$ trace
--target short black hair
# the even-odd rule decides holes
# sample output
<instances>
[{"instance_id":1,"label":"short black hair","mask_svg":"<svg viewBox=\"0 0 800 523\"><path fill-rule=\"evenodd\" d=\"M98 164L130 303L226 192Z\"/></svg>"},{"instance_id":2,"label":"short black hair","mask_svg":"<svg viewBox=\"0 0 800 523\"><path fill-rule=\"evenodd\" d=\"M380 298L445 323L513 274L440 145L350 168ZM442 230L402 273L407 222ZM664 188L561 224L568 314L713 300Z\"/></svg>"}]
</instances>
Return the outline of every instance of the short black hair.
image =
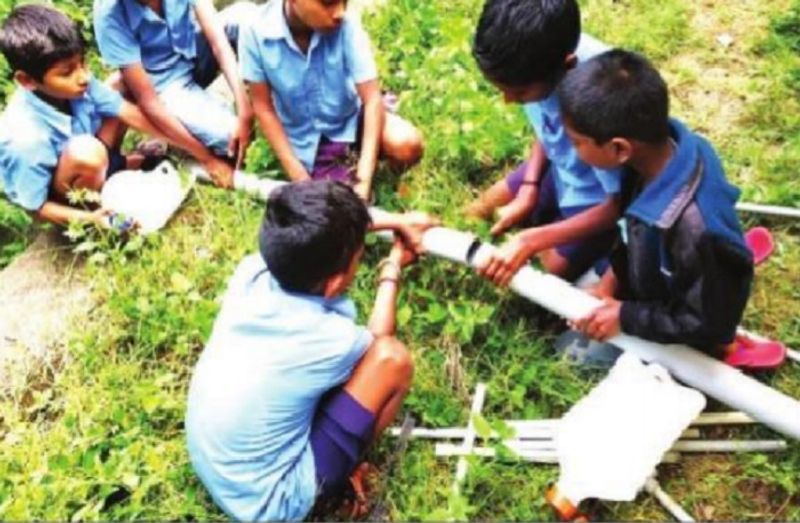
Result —
<instances>
[{"instance_id":1,"label":"short black hair","mask_svg":"<svg viewBox=\"0 0 800 523\"><path fill-rule=\"evenodd\" d=\"M491 80L512 87L524 87L536 82L556 82L566 69L565 62L568 55L574 52L578 45L581 31L580 12L576 0L487 0L480 17L473 44L473 55L482 73Z\"/></svg>"},{"instance_id":2,"label":"short black hair","mask_svg":"<svg viewBox=\"0 0 800 523\"><path fill-rule=\"evenodd\" d=\"M562 114L572 128L602 144L615 137L631 139L653 144L663 143L669 136L669 97L667 85L659 73L646 58L636 53L614 48L585 62L568 72L557 88Z\"/></svg>"},{"instance_id":3,"label":"short black hair","mask_svg":"<svg viewBox=\"0 0 800 523\"><path fill-rule=\"evenodd\" d=\"M350 187L340 182L324 181L308 181L288 184L274 191L269 197L260 230L259 239L260 252L269 270L284 289L295 292L319 294L322 286L329 277L347 270L355 255L364 244L365 236L371 221L366 206Z\"/></svg>"},{"instance_id":4,"label":"short black hair","mask_svg":"<svg viewBox=\"0 0 800 523\"><path fill-rule=\"evenodd\" d=\"M23 71L37 80L42 80L47 70L57 62L77 54L84 55L85 41L76 23L67 16L58 10L44 5L30 4L15 8L6 19L0 29L0 49L14 71Z\"/></svg>"}]
</instances>

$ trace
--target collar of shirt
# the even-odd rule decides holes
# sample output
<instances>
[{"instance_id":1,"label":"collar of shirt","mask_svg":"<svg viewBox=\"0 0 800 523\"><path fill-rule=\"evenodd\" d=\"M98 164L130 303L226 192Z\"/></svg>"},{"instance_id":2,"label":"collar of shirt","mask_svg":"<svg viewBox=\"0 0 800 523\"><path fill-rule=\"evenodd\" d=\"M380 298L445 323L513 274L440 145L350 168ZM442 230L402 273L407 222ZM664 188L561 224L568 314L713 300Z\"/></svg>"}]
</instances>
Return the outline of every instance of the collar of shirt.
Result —
<instances>
[{"instance_id":1,"label":"collar of shirt","mask_svg":"<svg viewBox=\"0 0 800 523\"><path fill-rule=\"evenodd\" d=\"M149 22L166 24L172 37L174 50L183 54L188 58L193 58L192 48L193 38L193 31L182 30L183 18L188 8L181 4L181 0L162 0L162 10L164 14L163 18L150 8L137 0L121 0L128 18L130 28L134 31L138 30L144 20Z\"/></svg>"},{"instance_id":2,"label":"collar of shirt","mask_svg":"<svg viewBox=\"0 0 800 523\"><path fill-rule=\"evenodd\" d=\"M319 33L315 31L312 34L307 53L303 53L299 48L289 28L284 9L284 0L271 0L262 14L262 20L257 25L261 37L265 40L279 40L284 39L289 47L296 52L309 58L319 42Z\"/></svg>"},{"instance_id":3,"label":"collar of shirt","mask_svg":"<svg viewBox=\"0 0 800 523\"><path fill-rule=\"evenodd\" d=\"M695 196L703 175L702 164L696 137L679 121L671 118L670 123L672 137L678 145L672 157L663 171L651 183L644 187L641 193L631 204L626 213L650 225L665 229L670 228ZM638 175L628 169L625 176L627 183L636 183Z\"/></svg>"},{"instance_id":4,"label":"collar of shirt","mask_svg":"<svg viewBox=\"0 0 800 523\"><path fill-rule=\"evenodd\" d=\"M329 299L322 296L303 293L294 292L283 289L279 283L268 270L263 261L259 260L256 274L250 283L255 286L260 278L267 278L266 284L275 303L280 305L281 310L288 311L296 311L317 312L332 311L351 319L355 319L357 313L354 302L345 296L339 296Z\"/></svg>"}]
</instances>

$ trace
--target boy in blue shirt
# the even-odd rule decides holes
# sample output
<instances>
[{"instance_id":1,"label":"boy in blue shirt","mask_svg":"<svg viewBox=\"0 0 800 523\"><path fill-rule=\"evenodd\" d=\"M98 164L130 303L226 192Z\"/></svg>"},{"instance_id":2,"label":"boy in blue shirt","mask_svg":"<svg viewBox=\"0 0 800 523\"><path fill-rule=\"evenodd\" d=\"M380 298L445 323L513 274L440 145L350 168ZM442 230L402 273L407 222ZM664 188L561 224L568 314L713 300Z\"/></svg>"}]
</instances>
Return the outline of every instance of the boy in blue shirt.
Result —
<instances>
[{"instance_id":1,"label":"boy in blue shirt","mask_svg":"<svg viewBox=\"0 0 800 523\"><path fill-rule=\"evenodd\" d=\"M398 116L385 111L369 39L357 19L345 14L346 0L271 0L260 8L251 25L242 32L239 52L243 77L250 85L254 110L263 131L291 181L311 179L333 179L352 184L357 194L367 201L371 195L372 179L379 154L404 167L416 163L422 155L422 140L418 131L409 123ZM358 157L356 169L350 167L352 155Z\"/></svg>"},{"instance_id":2,"label":"boy in blue shirt","mask_svg":"<svg viewBox=\"0 0 800 523\"><path fill-rule=\"evenodd\" d=\"M233 168L240 166L251 138L252 112L244 87L239 76L234 52L240 23L254 10L254 5L247 3L235 4L218 14L211 0L94 0L94 29L99 49L104 61L120 71L111 80L112 85L136 103L147 117L172 141L191 154L202 163L218 186L231 188ZM221 70L234 97L237 111L236 115L220 100L205 90Z\"/></svg>"},{"instance_id":3,"label":"boy in blue shirt","mask_svg":"<svg viewBox=\"0 0 800 523\"><path fill-rule=\"evenodd\" d=\"M734 206L740 191L726 181L723 168L710 143L670 117L667 87L659 74L643 56L617 49L598 56L568 73L557 89L566 129L583 161L602 168L622 167L621 204L624 211L624 225L612 258L612 265L594 291L605 303L588 316L574 323L587 336L603 341L622 332L657 342L687 344L702 350L724 356L727 362L745 367L767 367L779 364L785 352L779 345L735 343L736 331L748 299L753 275L752 256L745 243Z\"/></svg>"},{"instance_id":4,"label":"boy in blue shirt","mask_svg":"<svg viewBox=\"0 0 800 523\"><path fill-rule=\"evenodd\" d=\"M0 171L6 196L13 202L43 219L60 224L75 220L94 223L108 228L110 209L88 211L68 206L68 192L74 189L101 190L107 175L122 168L138 168L143 158L124 158L119 153L120 128L124 124L160 137L157 131L135 106L123 100L121 96L92 77L84 61L84 41L74 22L57 10L43 5L26 5L13 10L3 24L0 36L0 49L9 63L19 87L10 99L0 119Z\"/></svg>"},{"instance_id":5,"label":"boy in blue shirt","mask_svg":"<svg viewBox=\"0 0 800 523\"><path fill-rule=\"evenodd\" d=\"M188 450L195 470L217 504L232 518L248 521L303 520L318 497L336 494L345 484L367 446L392 422L412 382L412 362L408 351L395 336L396 302L402 269L415 258L400 240L396 241L387 259L379 264L376 300L367 328L355 323L355 305L343 295L357 272L367 230L391 226L409 236L417 236L427 225L409 215L381 215L372 224L364 203L343 182L311 181L286 185L270 195L259 235L260 253L243 259L230 281L212 333L196 367L190 387L186 423Z\"/></svg>"},{"instance_id":6,"label":"boy in blue shirt","mask_svg":"<svg viewBox=\"0 0 800 523\"><path fill-rule=\"evenodd\" d=\"M500 217L492 229L492 234L499 234L516 223L530 227L511 237L478 271L498 285L507 285L519 268L533 256L538 255L546 270L572 281L607 255L613 240L614 223L618 213L618 173L593 168L580 160L565 133L559 113L555 88L563 75L577 63L605 50L604 45L581 32L579 8L575 0L488 0L484 6L475 35L473 54L481 71L490 82L501 91L506 102L522 104L536 135L528 161L484 192L468 209L468 214L488 218L496 211Z\"/></svg>"}]
</instances>

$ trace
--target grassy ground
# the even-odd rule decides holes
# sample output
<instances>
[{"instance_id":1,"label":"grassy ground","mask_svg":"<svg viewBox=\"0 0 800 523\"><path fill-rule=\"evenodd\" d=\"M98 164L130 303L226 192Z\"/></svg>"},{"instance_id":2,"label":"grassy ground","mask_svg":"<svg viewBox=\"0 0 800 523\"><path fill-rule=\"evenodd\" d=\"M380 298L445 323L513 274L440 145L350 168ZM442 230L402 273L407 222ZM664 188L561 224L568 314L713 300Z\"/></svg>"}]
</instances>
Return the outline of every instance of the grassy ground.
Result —
<instances>
[{"instance_id":1,"label":"grassy ground","mask_svg":"<svg viewBox=\"0 0 800 523\"><path fill-rule=\"evenodd\" d=\"M16 375L26 386L0 399L0 519L222 519L191 471L184 448L183 421L186 389L193 365L210 330L226 280L241 256L253 250L261 206L240 196L201 187L163 235L123 245L105 236L79 240L96 262L89 269L100 305L69 334L68 356L35 373ZM661 67L672 88L674 113L712 139L723 156L730 178L741 185L748 200L800 206L800 57L800 4L795 0L625 1L589 0L582 2L587 29L607 42L645 52ZM467 201L522 157L532 137L518 108L505 105L476 72L468 47L481 0L391 0L364 20L372 34L385 84L401 95L401 113L421 127L428 141L425 161L401 179L383 171L378 188L378 203L390 209L424 209L441 215L449 226L487 231L485 225L464 222L460 211ZM550 343L560 324L531 305L484 283L466 270L435 260L424 260L411 270L403 290L399 334L413 350L417 364L416 381L406 407L422 426L466 424L469 396L478 380L490 384L485 414L489 420L559 416L603 375L575 369L554 357ZM558 476L556 467L473 460L462 497L449 494L454 462L435 459L432 444L415 441L389 477L384 496L393 519L541 520L552 517L543 500L544 489ZM781 455L699 456L661 470L664 487L699 519L800 520L800 500L796 479L800 466L800 447L795 443ZM775 230L780 249L758 273L745 324L753 329L800 347L800 236L788 221L761 222ZM651 498L642 495L634 504L597 504L594 514L601 519L660 520L668 517ZM373 265L387 247L373 243L352 293L365 315L374 294ZM800 398L800 367L789 365L765 381ZM249 169L275 174L276 166L262 141L249 152ZM389 440L373 451L370 459L380 466L393 449ZM766 428L736 432L736 436L773 436ZM14 224L0 210L0 233ZM84 14L86 6L68 6Z\"/></svg>"}]
</instances>

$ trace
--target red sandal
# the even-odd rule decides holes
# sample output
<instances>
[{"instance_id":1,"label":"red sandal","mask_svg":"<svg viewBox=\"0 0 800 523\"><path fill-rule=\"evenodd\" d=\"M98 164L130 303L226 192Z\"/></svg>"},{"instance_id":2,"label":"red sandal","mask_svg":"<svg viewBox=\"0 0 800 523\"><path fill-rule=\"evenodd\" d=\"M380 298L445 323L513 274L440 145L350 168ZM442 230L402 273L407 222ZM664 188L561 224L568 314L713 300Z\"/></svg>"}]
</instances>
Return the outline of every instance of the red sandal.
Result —
<instances>
[{"instance_id":1,"label":"red sandal","mask_svg":"<svg viewBox=\"0 0 800 523\"><path fill-rule=\"evenodd\" d=\"M781 365L785 360L787 355L787 349L782 343L775 341L763 339L758 339L742 334L737 334L734 341L734 349L724 357L724 361L731 366L743 369L754 370L769 370L774 369Z\"/></svg>"},{"instance_id":2,"label":"red sandal","mask_svg":"<svg viewBox=\"0 0 800 523\"><path fill-rule=\"evenodd\" d=\"M751 251L754 259L754 265L758 265L767 259L773 253L775 246L773 237L769 230L764 227L754 227L748 231L744 236L746 244Z\"/></svg>"}]
</instances>

